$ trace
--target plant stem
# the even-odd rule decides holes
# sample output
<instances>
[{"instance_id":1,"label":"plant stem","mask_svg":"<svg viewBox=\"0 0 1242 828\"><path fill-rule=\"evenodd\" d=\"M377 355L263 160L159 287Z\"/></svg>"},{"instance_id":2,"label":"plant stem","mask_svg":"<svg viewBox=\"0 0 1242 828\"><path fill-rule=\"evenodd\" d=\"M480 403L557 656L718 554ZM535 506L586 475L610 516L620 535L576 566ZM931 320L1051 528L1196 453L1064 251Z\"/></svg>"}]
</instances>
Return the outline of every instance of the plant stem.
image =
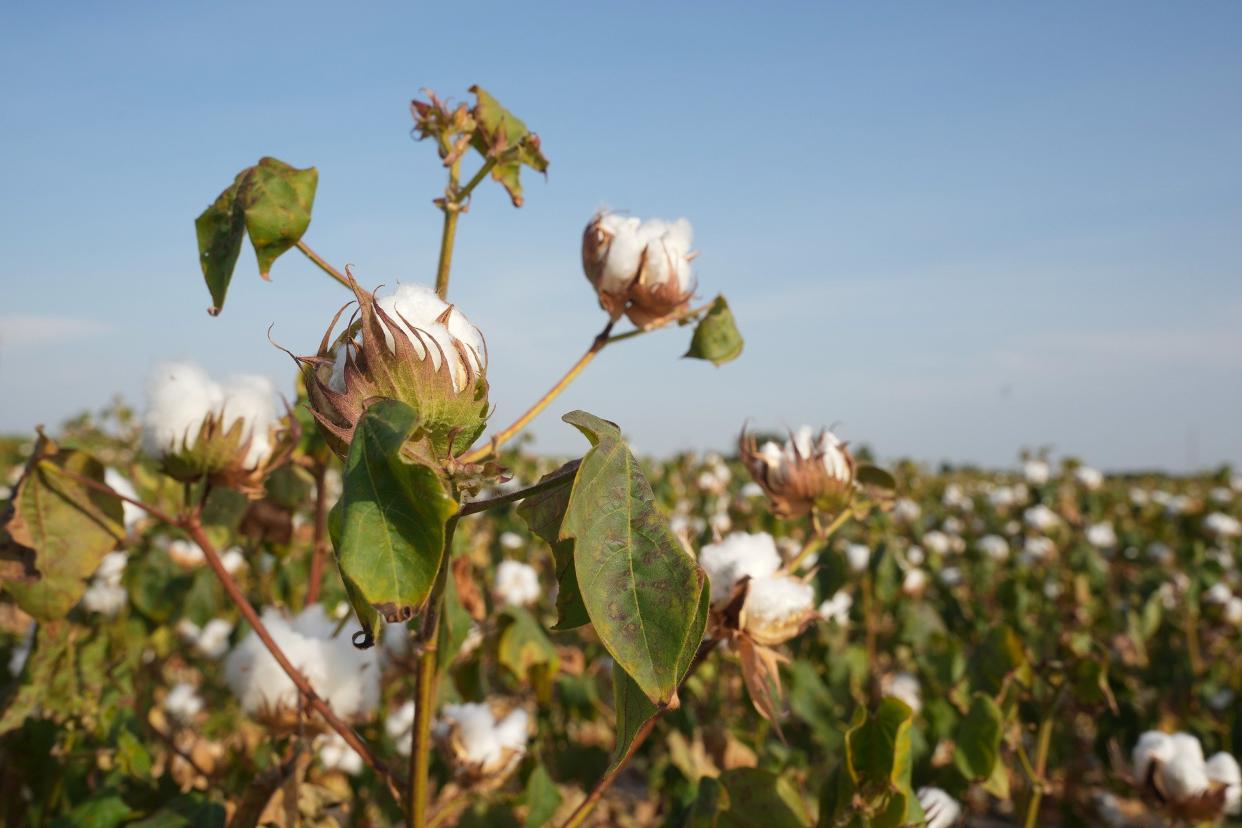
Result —
<instances>
[{"instance_id":1,"label":"plant stem","mask_svg":"<svg viewBox=\"0 0 1242 828\"><path fill-rule=\"evenodd\" d=\"M478 184L482 182L486 176L494 167L496 162L495 159L488 159L480 168L465 186L456 193L455 198L458 203L464 203L470 196L472 192Z\"/></svg>"},{"instance_id":2,"label":"plant stem","mask_svg":"<svg viewBox=\"0 0 1242 828\"><path fill-rule=\"evenodd\" d=\"M561 828L580 828L604 794L651 733L664 710L660 710L645 722L636 734L625 755L599 779L588 795L563 824ZM719 641L714 638L708 638L701 643L679 686L679 690L715 648Z\"/></svg>"},{"instance_id":3,"label":"plant stem","mask_svg":"<svg viewBox=\"0 0 1242 828\"><path fill-rule=\"evenodd\" d=\"M786 568L789 572L795 572L799 566L812 552L818 546L822 546L851 516L851 511L847 508L840 513L828 526L821 531L817 531L814 526L810 535L796 556L790 562Z\"/></svg>"},{"instance_id":4,"label":"plant stem","mask_svg":"<svg viewBox=\"0 0 1242 828\"><path fill-rule=\"evenodd\" d=\"M214 546L206 535L196 513L192 512L178 523L203 551L204 556L229 596L258 637L309 704L377 774L386 784L396 800L401 801L400 787L393 773L370 749L354 730L334 712L290 661L271 635L253 607L241 591L239 586L225 568Z\"/></svg>"},{"instance_id":5,"label":"plant stem","mask_svg":"<svg viewBox=\"0 0 1242 828\"><path fill-rule=\"evenodd\" d=\"M458 513L459 517L480 513L487 510L525 499L546 490L562 486L573 479L577 469L577 462L566 473L547 478L529 487L513 492L492 498L474 501L462 505Z\"/></svg>"},{"instance_id":6,"label":"plant stem","mask_svg":"<svg viewBox=\"0 0 1242 828\"><path fill-rule=\"evenodd\" d=\"M1031 797L1028 802L1023 828L1036 828L1039 809L1046 782L1045 775L1056 708L1068 683L1064 681L1055 691L1052 702L1039 727L1033 772Z\"/></svg>"},{"instance_id":7,"label":"plant stem","mask_svg":"<svg viewBox=\"0 0 1242 828\"><path fill-rule=\"evenodd\" d=\"M461 205L457 198L457 183L459 175L460 161L456 159L451 165L449 171L449 182L446 192L446 197L441 203L441 209L444 214L444 219L436 280L436 292L441 299L447 301L452 256L458 219L461 211Z\"/></svg>"},{"instance_id":8,"label":"plant stem","mask_svg":"<svg viewBox=\"0 0 1242 828\"><path fill-rule=\"evenodd\" d=\"M323 464L316 463L314 471L316 493L313 544L309 581L305 603L307 605L313 604L318 600L329 544L327 528L327 496L325 484L326 468Z\"/></svg>"},{"instance_id":9,"label":"plant stem","mask_svg":"<svg viewBox=\"0 0 1242 828\"><path fill-rule=\"evenodd\" d=\"M303 241L299 240L296 244L297 249L303 253L313 263L339 283L348 289L352 290L349 279L342 274L328 263Z\"/></svg>"},{"instance_id":10,"label":"plant stem","mask_svg":"<svg viewBox=\"0 0 1242 828\"><path fill-rule=\"evenodd\" d=\"M418 640L419 652L416 676L414 721L411 732L411 754L410 777L408 785L407 825L411 828L427 828L427 809L430 798L430 767L431 725L436 697L438 665L438 630L457 519L453 517L446 525L444 548L439 571L428 600L428 609L424 617Z\"/></svg>"}]
</instances>

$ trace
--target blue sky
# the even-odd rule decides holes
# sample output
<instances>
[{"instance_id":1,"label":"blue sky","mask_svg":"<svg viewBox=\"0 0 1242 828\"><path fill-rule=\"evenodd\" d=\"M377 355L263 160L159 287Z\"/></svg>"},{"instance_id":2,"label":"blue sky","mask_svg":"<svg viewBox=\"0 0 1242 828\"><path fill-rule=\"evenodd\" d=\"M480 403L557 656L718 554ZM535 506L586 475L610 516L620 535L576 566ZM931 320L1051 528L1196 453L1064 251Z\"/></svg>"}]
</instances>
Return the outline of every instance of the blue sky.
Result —
<instances>
[{"instance_id":1,"label":"blue sky","mask_svg":"<svg viewBox=\"0 0 1242 828\"><path fill-rule=\"evenodd\" d=\"M353 4L7 4L0 15L2 297L0 304L0 430L27 429L103 403L116 391L137 402L149 365L161 357L195 357L215 373L262 372L289 385L291 363L266 342L266 329L293 351L312 351L344 293L294 253L279 260L265 285L245 249L224 314L212 320L196 257L192 220L241 168L268 154L321 171L309 244L369 284L432 280L440 226L430 201L444 186L432 146L411 141L408 102L424 86L462 99L473 82L487 87L537 131L552 163L547 180L528 178L526 207L515 211L497 188L482 189L462 223L451 297L488 335L496 425L509 422L575 359L604 321L578 263L580 229L599 205L694 221L701 294L726 293L748 342L742 359L721 368L682 359L689 331L655 333L607 351L533 429L540 449L574 452L582 441L558 416L579 407L620 422L641 451L728 446L744 419L766 427L835 422L844 438L873 445L880 455L1011 465L1021 448L1048 445L1110 469L1242 462L1242 4L1231 2L989 4Z\"/></svg>"}]
</instances>

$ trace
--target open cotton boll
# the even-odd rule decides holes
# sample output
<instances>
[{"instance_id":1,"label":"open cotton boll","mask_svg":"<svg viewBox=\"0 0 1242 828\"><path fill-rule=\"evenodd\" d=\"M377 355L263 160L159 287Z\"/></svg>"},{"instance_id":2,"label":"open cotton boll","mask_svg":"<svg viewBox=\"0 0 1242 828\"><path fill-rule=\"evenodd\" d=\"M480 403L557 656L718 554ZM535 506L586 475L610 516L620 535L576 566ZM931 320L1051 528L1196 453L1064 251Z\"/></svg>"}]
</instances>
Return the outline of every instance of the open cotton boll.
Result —
<instances>
[{"instance_id":1,"label":"open cotton boll","mask_svg":"<svg viewBox=\"0 0 1242 828\"><path fill-rule=\"evenodd\" d=\"M393 741L399 753L407 757L410 753L411 732L415 716L415 703L411 701L406 701L398 708L390 713L385 720L385 731Z\"/></svg>"},{"instance_id":2,"label":"open cotton boll","mask_svg":"<svg viewBox=\"0 0 1242 828\"><path fill-rule=\"evenodd\" d=\"M1024 511L1024 520L1028 526L1043 531L1048 531L1060 525L1060 517L1046 505L1039 504Z\"/></svg>"},{"instance_id":3,"label":"open cotton boll","mask_svg":"<svg viewBox=\"0 0 1242 828\"><path fill-rule=\"evenodd\" d=\"M355 776L361 773L364 766L364 762L360 754L353 750L338 733L334 732L326 736L320 738L317 753L318 759L326 770L337 770L350 776Z\"/></svg>"},{"instance_id":4,"label":"open cotton boll","mask_svg":"<svg viewBox=\"0 0 1242 828\"><path fill-rule=\"evenodd\" d=\"M1205 767L1209 781L1226 787L1225 812L1230 815L1242 815L1242 772L1237 761L1231 754L1224 752L1218 752L1207 760Z\"/></svg>"},{"instance_id":5,"label":"open cotton boll","mask_svg":"<svg viewBox=\"0 0 1242 828\"><path fill-rule=\"evenodd\" d=\"M853 598L849 593L843 590L838 590L831 598L821 603L818 610L821 617L843 627L848 624L850 611L853 604Z\"/></svg>"},{"instance_id":6,"label":"open cotton boll","mask_svg":"<svg viewBox=\"0 0 1242 828\"><path fill-rule=\"evenodd\" d=\"M922 546L932 553L941 556L946 555L951 551L953 544L952 539L945 533L939 530L931 530L923 535L921 542Z\"/></svg>"},{"instance_id":7,"label":"open cotton boll","mask_svg":"<svg viewBox=\"0 0 1242 828\"><path fill-rule=\"evenodd\" d=\"M483 775L500 774L512 769L524 754L528 737L528 717L525 710L516 707L504 719L497 721L489 705L480 703L447 704L442 708L436 727L437 738L450 741L460 771Z\"/></svg>"},{"instance_id":8,"label":"open cotton boll","mask_svg":"<svg viewBox=\"0 0 1242 828\"><path fill-rule=\"evenodd\" d=\"M232 622L216 617L205 624L194 643L197 650L203 655L209 658L218 658L227 653L230 637L234 628Z\"/></svg>"},{"instance_id":9,"label":"open cotton boll","mask_svg":"<svg viewBox=\"0 0 1242 828\"><path fill-rule=\"evenodd\" d=\"M771 576L752 579L749 583L744 607L748 617L748 626L753 623L762 626L781 624L791 619L805 616L814 606L814 588L791 576Z\"/></svg>"},{"instance_id":10,"label":"open cotton boll","mask_svg":"<svg viewBox=\"0 0 1242 828\"><path fill-rule=\"evenodd\" d=\"M1028 460L1023 465L1023 473L1027 483L1038 486L1047 483L1050 477L1051 471L1047 462L1040 460Z\"/></svg>"},{"instance_id":11,"label":"open cotton boll","mask_svg":"<svg viewBox=\"0 0 1242 828\"><path fill-rule=\"evenodd\" d=\"M128 557L126 553L119 551L112 551L104 555L94 575L96 579L118 584L127 566Z\"/></svg>"},{"instance_id":12,"label":"open cotton boll","mask_svg":"<svg viewBox=\"0 0 1242 828\"><path fill-rule=\"evenodd\" d=\"M308 607L290 621L278 610L271 608L264 609L262 619L269 632L293 665L299 669L311 685L331 706L337 714L347 718L366 715L377 705L379 696L379 670L374 651L355 649L347 632L335 636L335 625L326 615L321 605L316 604ZM226 680L246 711L253 715L275 714L281 709L296 709L298 693L295 686L252 630L229 654L225 661Z\"/></svg>"},{"instance_id":13,"label":"open cotton boll","mask_svg":"<svg viewBox=\"0 0 1242 828\"><path fill-rule=\"evenodd\" d=\"M761 578L774 574L780 567L782 562L774 540L770 534L734 532L721 541L703 546L699 554L699 562L708 576L710 584L710 597L713 604L726 600L732 592L734 586L742 577Z\"/></svg>"},{"instance_id":14,"label":"open cotton boll","mask_svg":"<svg viewBox=\"0 0 1242 828\"><path fill-rule=\"evenodd\" d=\"M179 682L173 686L163 700L162 705L163 709L174 718L183 722L187 722L193 719L203 708L203 701L193 686L187 682Z\"/></svg>"},{"instance_id":15,"label":"open cotton boll","mask_svg":"<svg viewBox=\"0 0 1242 828\"><path fill-rule=\"evenodd\" d=\"M179 538L168 542L166 550L170 557L179 565L186 568L192 568L202 565L205 561L205 556L200 546L192 541Z\"/></svg>"},{"instance_id":16,"label":"open cotton boll","mask_svg":"<svg viewBox=\"0 0 1242 828\"><path fill-rule=\"evenodd\" d=\"M956 823L961 814L961 806L954 798L942 789L935 787L920 787L917 792L917 798L926 820L926 828L949 828Z\"/></svg>"},{"instance_id":17,"label":"open cotton boll","mask_svg":"<svg viewBox=\"0 0 1242 828\"><path fill-rule=\"evenodd\" d=\"M1135 776L1141 781L1146 779L1152 763L1157 762L1163 764L1169 761L1175 753L1175 746L1170 735L1160 731L1147 731L1142 734L1132 751L1132 762Z\"/></svg>"},{"instance_id":18,"label":"open cotton boll","mask_svg":"<svg viewBox=\"0 0 1242 828\"><path fill-rule=\"evenodd\" d=\"M236 574L247 564L243 553L240 547L231 547L220 555L221 563L228 574Z\"/></svg>"},{"instance_id":19,"label":"open cotton boll","mask_svg":"<svg viewBox=\"0 0 1242 828\"><path fill-rule=\"evenodd\" d=\"M400 284L392 294L378 300L378 306L400 327L405 329L414 352L422 359L426 358L429 349L433 368L440 370L443 358L447 359L454 390L458 391L467 385L469 373L480 374L486 369L486 350L482 334L456 306L451 307L440 298L432 288L417 284ZM338 348L333 369L334 374L342 372L340 388L344 387L343 378L344 348ZM385 326L384 335L389 349L396 348L391 332ZM458 347L458 343L463 346L466 363ZM447 322L438 321L448 311Z\"/></svg>"},{"instance_id":20,"label":"open cotton boll","mask_svg":"<svg viewBox=\"0 0 1242 828\"><path fill-rule=\"evenodd\" d=\"M885 695L899 699L912 709L916 714L922 709L921 685L918 679L914 674L907 672L899 672L890 676L886 682Z\"/></svg>"},{"instance_id":21,"label":"open cotton boll","mask_svg":"<svg viewBox=\"0 0 1242 828\"><path fill-rule=\"evenodd\" d=\"M244 421L243 439L250 441L243 463L249 467L257 465L270 456L272 449L271 434L280 419L276 403L276 389L270 379L256 375L241 375L229 379L222 389L222 399L219 412L226 430L238 420Z\"/></svg>"},{"instance_id":22,"label":"open cotton boll","mask_svg":"<svg viewBox=\"0 0 1242 828\"><path fill-rule=\"evenodd\" d=\"M508 550L513 551L522 548L525 544L523 537L518 533L510 531L504 531L499 537L499 542L502 548Z\"/></svg>"},{"instance_id":23,"label":"open cotton boll","mask_svg":"<svg viewBox=\"0 0 1242 828\"><path fill-rule=\"evenodd\" d=\"M513 606L528 606L537 602L541 596L542 592L536 570L527 564L513 560L503 560L496 569L495 593L503 603Z\"/></svg>"},{"instance_id":24,"label":"open cotton boll","mask_svg":"<svg viewBox=\"0 0 1242 828\"><path fill-rule=\"evenodd\" d=\"M138 495L131 482L115 469L110 467L105 470L104 483L120 495L138 501ZM144 511L132 503L122 500L123 522L126 530L131 530L145 515Z\"/></svg>"},{"instance_id":25,"label":"open cotton boll","mask_svg":"<svg viewBox=\"0 0 1242 828\"><path fill-rule=\"evenodd\" d=\"M1086 540L1093 546L1099 549L1111 549L1117 545L1118 540L1112 523L1105 521L1090 525L1086 531Z\"/></svg>"},{"instance_id":26,"label":"open cotton boll","mask_svg":"<svg viewBox=\"0 0 1242 828\"><path fill-rule=\"evenodd\" d=\"M1219 512L1213 512L1204 519L1204 528L1210 533L1220 538L1234 537L1242 535L1242 522L1232 516Z\"/></svg>"},{"instance_id":27,"label":"open cotton boll","mask_svg":"<svg viewBox=\"0 0 1242 828\"><path fill-rule=\"evenodd\" d=\"M981 538L978 542L979 549L989 558L994 561L1004 561L1009 557L1010 551L1009 545L1005 538L994 534L990 534Z\"/></svg>"},{"instance_id":28,"label":"open cotton boll","mask_svg":"<svg viewBox=\"0 0 1242 828\"><path fill-rule=\"evenodd\" d=\"M1183 800L1200 795L1211 786L1201 754L1198 759L1181 753L1175 753L1174 757L1160 767L1163 792L1174 800Z\"/></svg>"},{"instance_id":29,"label":"open cotton boll","mask_svg":"<svg viewBox=\"0 0 1242 828\"><path fill-rule=\"evenodd\" d=\"M193 442L205 419L217 411L223 399L223 390L199 365L189 362L165 362L154 366L147 383L147 406L143 418L143 451L154 456L180 449L186 441Z\"/></svg>"},{"instance_id":30,"label":"open cotton boll","mask_svg":"<svg viewBox=\"0 0 1242 828\"><path fill-rule=\"evenodd\" d=\"M1097 490L1102 486L1104 479L1103 474L1098 470L1094 468L1086 466L1079 466L1075 472L1075 478L1078 483L1088 490Z\"/></svg>"},{"instance_id":31,"label":"open cotton boll","mask_svg":"<svg viewBox=\"0 0 1242 828\"><path fill-rule=\"evenodd\" d=\"M853 572L859 573L865 570L870 562L871 554L871 550L868 546L861 544L855 544L851 543L846 545L844 552L848 568Z\"/></svg>"},{"instance_id":32,"label":"open cotton boll","mask_svg":"<svg viewBox=\"0 0 1242 828\"><path fill-rule=\"evenodd\" d=\"M907 570L903 578L901 589L903 593L909 596L916 596L920 594L925 590L927 583L927 577L925 572L921 568L913 567Z\"/></svg>"},{"instance_id":33,"label":"open cotton boll","mask_svg":"<svg viewBox=\"0 0 1242 828\"><path fill-rule=\"evenodd\" d=\"M81 601L83 607L88 611L111 617L115 615L125 606L128 599L128 594L124 587L118 584L96 579L84 592Z\"/></svg>"}]
</instances>

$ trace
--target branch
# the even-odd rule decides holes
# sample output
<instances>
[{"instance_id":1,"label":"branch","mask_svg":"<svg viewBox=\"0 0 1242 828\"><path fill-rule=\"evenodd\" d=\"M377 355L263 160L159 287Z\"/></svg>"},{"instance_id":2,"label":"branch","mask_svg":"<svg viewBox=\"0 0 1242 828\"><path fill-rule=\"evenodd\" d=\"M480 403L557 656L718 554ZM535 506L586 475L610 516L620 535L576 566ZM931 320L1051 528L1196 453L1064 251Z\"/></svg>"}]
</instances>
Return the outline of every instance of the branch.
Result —
<instances>
[{"instance_id":1,"label":"branch","mask_svg":"<svg viewBox=\"0 0 1242 828\"><path fill-rule=\"evenodd\" d=\"M300 239L296 244L297 249L302 253L322 270L346 288L352 290L349 280L342 274L323 259L311 248Z\"/></svg>"},{"instance_id":2,"label":"branch","mask_svg":"<svg viewBox=\"0 0 1242 828\"><path fill-rule=\"evenodd\" d=\"M711 305L704 305L667 318L648 328L638 328L613 336L610 331L617 320L610 320L603 330L595 337L587 351L577 360L560 380L512 424L496 434L484 445L463 455L460 459L468 463L477 462L497 454L500 446L509 441L520 432L551 403L553 399L560 395L595 357L601 351L608 345L655 331L674 323L679 323L696 317L709 309Z\"/></svg>"},{"instance_id":3,"label":"branch","mask_svg":"<svg viewBox=\"0 0 1242 828\"><path fill-rule=\"evenodd\" d=\"M201 548L207 561L230 598L270 653L311 706L376 773L385 783L396 800L402 801L399 783L392 772L371 750L352 728L334 712L287 657L272 637L256 611L243 594L236 582L225 568L214 546L206 535L196 513L191 512L184 520L177 522Z\"/></svg>"},{"instance_id":4,"label":"branch","mask_svg":"<svg viewBox=\"0 0 1242 828\"><path fill-rule=\"evenodd\" d=\"M491 498L473 501L463 504L457 513L459 517L475 514L504 505L525 499L546 490L561 486L572 480L577 470L577 461L575 461L567 472L541 481L529 487L513 492Z\"/></svg>"},{"instance_id":5,"label":"branch","mask_svg":"<svg viewBox=\"0 0 1242 828\"><path fill-rule=\"evenodd\" d=\"M327 525L327 496L325 484L326 468L323 464L316 464L314 474L316 491L313 544L309 581L305 604L310 605L318 601L325 563L329 549Z\"/></svg>"},{"instance_id":6,"label":"branch","mask_svg":"<svg viewBox=\"0 0 1242 828\"><path fill-rule=\"evenodd\" d=\"M617 764L602 776L585 799L562 825L562 828L580 828L604 794L651 733L657 720L664 711L660 710L643 724L640 728L626 753ZM701 643L679 687L684 685L719 642L716 638L708 638Z\"/></svg>"},{"instance_id":7,"label":"branch","mask_svg":"<svg viewBox=\"0 0 1242 828\"><path fill-rule=\"evenodd\" d=\"M55 469L57 473L61 474L90 489L114 496L124 502L141 509L158 520L169 525L177 525L178 521L159 509L136 499L122 494L106 484L80 474L69 469L57 466Z\"/></svg>"}]
</instances>

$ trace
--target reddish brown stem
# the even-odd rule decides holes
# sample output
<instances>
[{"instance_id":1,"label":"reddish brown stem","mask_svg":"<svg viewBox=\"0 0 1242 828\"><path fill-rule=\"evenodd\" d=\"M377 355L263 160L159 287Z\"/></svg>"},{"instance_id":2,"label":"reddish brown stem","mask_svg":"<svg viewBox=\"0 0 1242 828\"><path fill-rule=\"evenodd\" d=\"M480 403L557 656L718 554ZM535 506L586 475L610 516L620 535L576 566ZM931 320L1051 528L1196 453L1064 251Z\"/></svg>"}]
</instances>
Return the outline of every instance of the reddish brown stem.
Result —
<instances>
[{"instance_id":1,"label":"reddish brown stem","mask_svg":"<svg viewBox=\"0 0 1242 828\"><path fill-rule=\"evenodd\" d=\"M208 563L231 599L256 634L308 703L376 773L385 782L396 801L402 802L400 785L390 769L370 749L354 730L332 710L330 706L317 693L296 667L289 661L235 581L225 568L214 546L206 535L196 513L191 513L178 523L201 548Z\"/></svg>"},{"instance_id":2,"label":"reddish brown stem","mask_svg":"<svg viewBox=\"0 0 1242 828\"><path fill-rule=\"evenodd\" d=\"M306 606L318 601L325 564L329 549L329 543L327 527L327 496L325 482L327 468L323 465L316 465L314 474L316 491L313 546L308 588L306 598Z\"/></svg>"},{"instance_id":3,"label":"reddish brown stem","mask_svg":"<svg viewBox=\"0 0 1242 828\"><path fill-rule=\"evenodd\" d=\"M603 795L649 736L663 711L659 711L648 720L639 729L625 754L618 763L600 778L585 799L562 825L562 828L580 828ZM683 685L693 674L719 642L714 638L709 638L702 642L681 683Z\"/></svg>"}]
</instances>

